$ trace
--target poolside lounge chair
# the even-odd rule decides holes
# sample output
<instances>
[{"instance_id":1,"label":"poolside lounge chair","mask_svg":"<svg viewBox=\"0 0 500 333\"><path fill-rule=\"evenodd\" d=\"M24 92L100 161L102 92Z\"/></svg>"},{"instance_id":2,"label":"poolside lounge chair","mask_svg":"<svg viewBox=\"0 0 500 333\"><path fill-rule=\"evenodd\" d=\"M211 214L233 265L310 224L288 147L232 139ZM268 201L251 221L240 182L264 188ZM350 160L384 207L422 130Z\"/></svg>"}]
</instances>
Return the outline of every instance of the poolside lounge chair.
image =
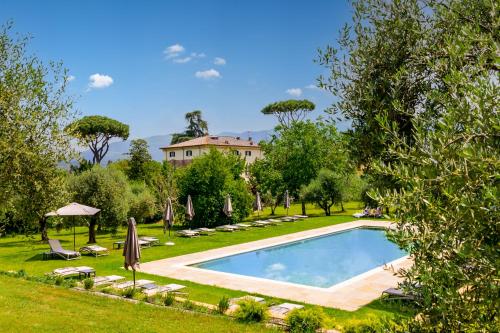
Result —
<instances>
[{"instance_id":1,"label":"poolside lounge chair","mask_svg":"<svg viewBox=\"0 0 500 333\"><path fill-rule=\"evenodd\" d=\"M109 250L106 248L102 247L98 245L88 245L83 247L82 247L78 250L82 253L85 253L93 255L96 257L101 256L109 255Z\"/></svg>"},{"instance_id":2,"label":"poolside lounge chair","mask_svg":"<svg viewBox=\"0 0 500 333\"><path fill-rule=\"evenodd\" d=\"M255 221L253 221L252 224L253 227L266 227L271 225L270 223L265 221L259 220Z\"/></svg>"},{"instance_id":3,"label":"poolside lounge chair","mask_svg":"<svg viewBox=\"0 0 500 333\"><path fill-rule=\"evenodd\" d=\"M111 288L123 290L124 289L131 288L134 286L134 282L132 281L127 281L113 284ZM154 283L153 281L141 279L140 280L136 280L136 282L135 286L138 288L148 284Z\"/></svg>"},{"instance_id":4,"label":"poolside lounge chair","mask_svg":"<svg viewBox=\"0 0 500 333\"><path fill-rule=\"evenodd\" d=\"M176 235L182 237L186 237L190 238L199 236L200 235L199 232L192 230L187 229L185 230L181 230L176 232Z\"/></svg>"},{"instance_id":5,"label":"poolside lounge chair","mask_svg":"<svg viewBox=\"0 0 500 333\"><path fill-rule=\"evenodd\" d=\"M237 229L239 228L233 225L223 225L215 228L217 231L230 232L236 231L242 229Z\"/></svg>"},{"instance_id":6,"label":"poolside lounge chair","mask_svg":"<svg viewBox=\"0 0 500 333\"><path fill-rule=\"evenodd\" d=\"M66 260L71 260L80 258L80 253L76 251L74 251L63 249L61 245L59 240L55 239L49 239L48 244L49 242L50 249L50 253L53 254L57 255Z\"/></svg>"},{"instance_id":7,"label":"poolside lounge chair","mask_svg":"<svg viewBox=\"0 0 500 333\"><path fill-rule=\"evenodd\" d=\"M201 235L206 235L206 236L215 234L216 230L214 229L207 228L201 227L203 228L199 228L192 230L196 232L197 232Z\"/></svg>"},{"instance_id":8,"label":"poolside lounge chair","mask_svg":"<svg viewBox=\"0 0 500 333\"><path fill-rule=\"evenodd\" d=\"M289 216L284 216L286 217L282 217L280 220L283 222L294 222L298 220L298 218L297 217Z\"/></svg>"},{"instance_id":9,"label":"poolside lounge chair","mask_svg":"<svg viewBox=\"0 0 500 333\"><path fill-rule=\"evenodd\" d=\"M293 215L293 217L300 219L304 219L309 217L306 215ZM287 302L286 304L288 304Z\"/></svg>"},{"instance_id":10,"label":"poolside lounge chair","mask_svg":"<svg viewBox=\"0 0 500 333\"><path fill-rule=\"evenodd\" d=\"M160 245L160 242L158 238L154 237L151 237L146 236L138 238L140 239L138 240L142 241L150 243L149 244L149 246Z\"/></svg>"},{"instance_id":11,"label":"poolside lounge chair","mask_svg":"<svg viewBox=\"0 0 500 333\"><path fill-rule=\"evenodd\" d=\"M277 225L281 225L281 221L274 219L270 219L263 221L270 225L277 226Z\"/></svg>"},{"instance_id":12,"label":"poolside lounge chair","mask_svg":"<svg viewBox=\"0 0 500 333\"><path fill-rule=\"evenodd\" d=\"M86 266L80 266L76 267L67 267L54 269L51 273L47 273L46 275L51 275L56 277L61 276L59 277L85 276L85 277L90 275L91 274L95 274L95 272L94 268Z\"/></svg>"},{"instance_id":13,"label":"poolside lounge chair","mask_svg":"<svg viewBox=\"0 0 500 333\"><path fill-rule=\"evenodd\" d=\"M233 225L237 226L240 230L247 230L253 225L246 223L238 223Z\"/></svg>"},{"instance_id":14,"label":"poolside lounge chair","mask_svg":"<svg viewBox=\"0 0 500 333\"><path fill-rule=\"evenodd\" d=\"M115 275L111 275L109 276L102 276L96 277L92 280L94 280L94 286L103 286L110 285L117 282L117 281L125 279L124 277Z\"/></svg>"},{"instance_id":15,"label":"poolside lounge chair","mask_svg":"<svg viewBox=\"0 0 500 333\"><path fill-rule=\"evenodd\" d=\"M402 290L403 289L397 288L388 288L382 292L382 296L386 295L387 297L384 299L389 300L398 300L396 299L403 300L408 300L413 301L417 300L418 297L416 295L407 293Z\"/></svg>"},{"instance_id":16,"label":"poolside lounge chair","mask_svg":"<svg viewBox=\"0 0 500 333\"><path fill-rule=\"evenodd\" d=\"M288 303L283 303L281 304L272 306L268 309L271 316L275 318L282 319L290 312L295 309L299 309L304 307L303 306L298 304Z\"/></svg>"}]
</instances>

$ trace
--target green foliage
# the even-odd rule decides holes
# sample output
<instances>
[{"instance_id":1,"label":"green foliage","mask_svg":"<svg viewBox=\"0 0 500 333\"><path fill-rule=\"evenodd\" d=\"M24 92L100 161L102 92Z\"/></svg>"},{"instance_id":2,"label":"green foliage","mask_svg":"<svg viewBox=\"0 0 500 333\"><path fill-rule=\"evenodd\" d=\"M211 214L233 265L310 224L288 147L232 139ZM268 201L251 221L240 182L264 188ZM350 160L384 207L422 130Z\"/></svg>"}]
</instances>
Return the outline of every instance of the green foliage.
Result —
<instances>
[{"instance_id":1,"label":"green foliage","mask_svg":"<svg viewBox=\"0 0 500 333\"><path fill-rule=\"evenodd\" d=\"M130 179L135 180L142 180L146 179L147 175L146 170L147 164L153 160L149 152L149 148L147 142L142 139L131 140L131 142L128 155L130 156L129 165L129 169L127 174Z\"/></svg>"},{"instance_id":2,"label":"green foliage","mask_svg":"<svg viewBox=\"0 0 500 333\"><path fill-rule=\"evenodd\" d=\"M244 179L240 177L244 167L244 161L232 154L224 154L214 149L212 149L208 154L195 158L191 164L184 168L179 170L177 183L179 188L179 201L185 203L188 195L191 195L196 213L192 223L196 226L214 226L228 223L228 221L239 221L246 217L251 211L252 199ZM233 213L231 218L226 217L223 212L224 200L227 194L230 194L232 201Z\"/></svg>"},{"instance_id":3,"label":"green foliage","mask_svg":"<svg viewBox=\"0 0 500 333\"><path fill-rule=\"evenodd\" d=\"M141 294L143 295L138 288L130 287L131 288L127 288L121 291L121 296L131 299L141 299Z\"/></svg>"},{"instance_id":4,"label":"green foliage","mask_svg":"<svg viewBox=\"0 0 500 333\"><path fill-rule=\"evenodd\" d=\"M130 188L129 209L128 215L134 217L138 223L143 223L152 219L157 212L157 207L155 198L148 187L142 182L135 182L130 184Z\"/></svg>"},{"instance_id":5,"label":"green foliage","mask_svg":"<svg viewBox=\"0 0 500 333\"><path fill-rule=\"evenodd\" d=\"M224 295L219 301L217 307L217 312L221 314L224 314L229 308L230 304L229 297L228 297Z\"/></svg>"},{"instance_id":6,"label":"green foliage","mask_svg":"<svg viewBox=\"0 0 500 333\"><path fill-rule=\"evenodd\" d=\"M202 117L202 112L199 110L194 110L196 111L189 112L185 114L185 119L188 124L185 132L181 133L175 133L172 135L171 144L174 144L190 140L191 139L208 135L208 124Z\"/></svg>"},{"instance_id":7,"label":"green foliage","mask_svg":"<svg viewBox=\"0 0 500 333\"><path fill-rule=\"evenodd\" d=\"M104 116L95 115L93 116L86 116L74 122L69 126L67 127L67 131L78 139L82 144L87 145L93 154L93 164L99 164L107 153L109 149L109 141L114 138L119 138L126 140L129 135L129 126L118 121Z\"/></svg>"},{"instance_id":8,"label":"green foliage","mask_svg":"<svg viewBox=\"0 0 500 333\"><path fill-rule=\"evenodd\" d=\"M192 310L196 309L196 305L191 301L188 299L187 299L182 303L182 307L187 310Z\"/></svg>"},{"instance_id":9,"label":"green foliage","mask_svg":"<svg viewBox=\"0 0 500 333\"><path fill-rule=\"evenodd\" d=\"M167 293L163 301L164 305L166 306L170 306L174 304L175 298L174 294L172 293Z\"/></svg>"},{"instance_id":10,"label":"green foliage","mask_svg":"<svg viewBox=\"0 0 500 333\"><path fill-rule=\"evenodd\" d=\"M92 289L94 285L94 280L91 278L87 278L83 280L84 286L85 289L88 290Z\"/></svg>"},{"instance_id":11,"label":"green foliage","mask_svg":"<svg viewBox=\"0 0 500 333\"><path fill-rule=\"evenodd\" d=\"M314 202L315 203L324 210L327 216L331 216L331 207L336 204L340 203L342 200L342 189L344 185L344 176L335 174L333 171L326 169L321 169L318 174L317 178L313 180L306 186L302 188L301 195L306 201Z\"/></svg>"},{"instance_id":12,"label":"green foliage","mask_svg":"<svg viewBox=\"0 0 500 333\"><path fill-rule=\"evenodd\" d=\"M65 279L61 276L57 276L54 283L55 283L55 285L59 286L63 284L64 280Z\"/></svg>"},{"instance_id":13,"label":"green foliage","mask_svg":"<svg viewBox=\"0 0 500 333\"><path fill-rule=\"evenodd\" d=\"M269 104L260 111L264 114L277 116L276 117L283 128L289 128L294 122L298 122L304 120L307 114L315 109L315 104L307 100L287 100Z\"/></svg>"},{"instance_id":14,"label":"green foliage","mask_svg":"<svg viewBox=\"0 0 500 333\"><path fill-rule=\"evenodd\" d=\"M96 243L94 227L97 219L102 228L115 232L120 224L126 221L128 209L129 186L124 174L116 169L107 168L103 168L97 165L93 168L78 175L70 177L69 186L75 201L87 205L101 209L96 217L88 219L89 223L89 243Z\"/></svg>"},{"instance_id":15,"label":"green foliage","mask_svg":"<svg viewBox=\"0 0 500 333\"><path fill-rule=\"evenodd\" d=\"M267 307L265 304L254 301L256 300L248 299L250 300L245 300L238 302L239 307L237 309L234 313L234 315L239 321L244 322L261 322L266 320L269 316Z\"/></svg>"},{"instance_id":16,"label":"green foliage","mask_svg":"<svg viewBox=\"0 0 500 333\"><path fill-rule=\"evenodd\" d=\"M317 307L318 308L308 308L296 309L292 311L286 316L285 320L289 327L289 331L292 333L314 333L324 325L325 319L325 314L321 308Z\"/></svg>"},{"instance_id":17,"label":"green foliage","mask_svg":"<svg viewBox=\"0 0 500 333\"><path fill-rule=\"evenodd\" d=\"M36 56L28 53L30 39L22 37L16 39L11 36L12 22L8 22L0 31L0 187L0 233L2 228L1 224L7 222L8 226L13 222L16 230L28 234L33 232L39 227L42 231L42 240L46 232L44 214L56 208L67 200L63 175L58 168L58 162L69 160L73 151L64 130L65 125L75 116L72 110L72 100L66 96L67 73L60 63L51 63L47 66Z\"/></svg>"}]
</instances>

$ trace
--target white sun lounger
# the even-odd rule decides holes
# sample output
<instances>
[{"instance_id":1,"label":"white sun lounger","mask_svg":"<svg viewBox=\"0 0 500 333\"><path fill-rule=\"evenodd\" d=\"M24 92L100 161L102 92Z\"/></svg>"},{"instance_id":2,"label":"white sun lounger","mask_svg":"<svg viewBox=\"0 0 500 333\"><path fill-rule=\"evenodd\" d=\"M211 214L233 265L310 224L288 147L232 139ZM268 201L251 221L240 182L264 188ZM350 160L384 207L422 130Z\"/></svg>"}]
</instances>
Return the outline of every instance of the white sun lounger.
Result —
<instances>
[{"instance_id":1,"label":"white sun lounger","mask_svg":"<svg viewBox=\"0 0 500 333\"><path fill-rule=\"evenodd\" d=\"M78 250L82 253L87 253L95 256L96 257L100 256L109 255L109 251L107 248L99 246L100 245L88 245L83 247L82 247Z\"/></svg>"},{"instance_id":2,"label":"white sun lounger","mask_svg":"<svg viewBox=\"0 0 500 333\"><path fill-rule=\"evenodd\" d=\"M285 317L288 313L295 309L299 309L304 307L303 306L298 304L288 303L283 303L281 304L269 307L269 312L272 317L281 319Z\"/></svg>"},{"instance_id":3,"label":"white sun lounger","mask_svg":"<svg viewBox=\"0 0 500 333\"><path fill-rule=\"evenodd\" d=\"M222 225L224 226L220 226L216 227L216 230L219 231L227 232L231 232L239 230L238 227L237 227L233 225Z\"/></svg>"},{"instance_id":4,"label":"white sun lounger","mask_svg":"<svg viewBox=\"0 0 500 333\"><path fill-rule=\"evenodd\" d=\"M123 289L132 288L134 285L133 281L124 281L126 282L116 283L111 286L115 289ZM140 280L136 280L135 286L138 287L140 287L147 284L154 283L153 281L141 279Z\"/></svg>"},{"instance_id":5,"label":"white sun lounger","mask_svg":"<svg viewBox=\"0 0 500 333\"><path fill-rule=\"evenodd\" d=\"M189 230L188 229L184 230L181 230L176 232L177 235L181 237L186 237L190 238L199 236L200 234L197 232L193 230Z\"/></svg>"},{"instance_id":6,"label":"white sun lounger","mask_svg":"<svg viewBox=\"0 0 500 333\"><path fill-rule=\"evenodd\" d=\"M272 225L272 224L266 221L258 220L259 221L254 221L252 222L252 226L257 227L266 227Z\"/></svg>"},{"instance_id":7,"label":"white sun lounger","mask_svg":"<svg viewBox=\"0 0 500 333\"><path fill-rule=\"evenodd\" d=\"M155 237L150 237L146 236L144 237L140 237L139 239L140 241L144 241L149 243L149 246L157 245L161 244L160 243L159 239Z\"/></svg>"},{"instance_id":8,"label":"white sun lounger","mask_svg":"<svg viewBox=\"0 0 500 333\"><path fill-rule=\"evenodd\" d=\"M143 293L149 296L151 296L160 293L174 293L181 294L178 291L185 288L185 286L177 284L170 284L161 286L155 285L154 283L149 286L151 288L144 288Z\"/></svg>"},{"instance_id":9,"label":"white sun lounger","mask_svg":"<svg viewBox=\"0 0 500 333\"><path fill-rule=\"evenodd\" d=\"M201 227L203 228L198 228L193 230L194 232L198 232L201 235L213 235L216 231L215 229L207 228Z\"/></svg>"},{"instance_id":10,"label":"white sun lounger","mask_svg":"<svg viewBox=\"0 0 500 333\"><path fill-rule=\"evenodd\" d=\"M252 226L251 224L245 223L238 223L234 225L237 226L239 228L243 230L246 230Z\"/></svg>"},{"instance_id":11,"label":"white sun lounger","mask_svg":"<svg viewBox=\"0 0 500 333\"><path fill-rule=\"evenodd\" d=\"M49 273L49 275L66 277L75 275L79 275L81 271L91 271L95 270L91 267L85 266L80 266L76 267L69 267L54 269L52 273Z\"/></svg>"},{"instance_id":12,"label":"white sun lounger","mask_svg":"<svg viewBox=\"0 0 500 333\"><path fill-rule=\"evenodd\" d=\"M109 276L102 276L96 277L92 280L94 280L94 286L103 286L112 284L120 280L126 279L124 277L116 275L111 275Z\"/></svg>"}]
</instances>

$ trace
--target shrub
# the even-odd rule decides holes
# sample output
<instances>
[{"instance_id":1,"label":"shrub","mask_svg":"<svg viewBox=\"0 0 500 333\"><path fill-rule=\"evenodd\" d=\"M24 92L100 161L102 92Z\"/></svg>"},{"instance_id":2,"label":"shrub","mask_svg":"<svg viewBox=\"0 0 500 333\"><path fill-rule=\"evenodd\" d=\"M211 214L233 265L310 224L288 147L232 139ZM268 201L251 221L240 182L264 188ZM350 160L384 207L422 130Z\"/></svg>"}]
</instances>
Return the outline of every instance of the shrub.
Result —
<instances>
[{"instance_id":1,"label":"shrub","mask_svg":"<svg viewBox=\"0 0 500 333\"><path fill-rule=\"evenodd\" d=\"M91 278L87 278L83 280L84 287L87 291L88 290L92 289L94 285L94 280Z\"/></svg>"},{"instance_id":2,"label":"shrub","mask_svg":"<svg viewBox=\"0 0 500 333\"><path fill-rule=\"evenodd\" d=\"M139 223L143 223L147 220L152 218L156 212L156 205L155 198L146 185L142 181L142 183L135 182L131 184L131 192L129 200L129 216L133 216L137 221Z\"/></svg>"},{"instance_id":3,"label":"shrub","mask_svg":"<svg viewBox=\"0 0 500 333\"><path fill-rule=\"evenodd\" d=\"M296 309L290 312L287 316L285 320L290 327L290 332L295 333L312 333L323 326L325 320L325 316L321 308L310 308L308 309Z\"/></svg>"},{"instance_id":4,"label":"shrub","mask_svg":"<svg viewBox=\"0 0 500 333\"><path fill-rule=\"evenodd\" d=\"M125 297L126 298L132 299L136 297L138 292L138 290L132 287L133 288L128 288L121 291L121 296Z\"/></svg>"},{"instance_id":5,"label":"shrub","mask_svg":"<svg viewBox=\"0 0 500 333\"><path fill-rule=\"evenodd\" d=\"M183 304L184 305L182 305L184 309L189 310L194 310L196 307L196 305L191 301L187 299L186 299Z\"/></svg>"},{"instance_id":6,"label":"shrub","mask_svg":"<svg viewBox=\"0 0 500 333\"><path fill-rule=\"evenodd\" d=\"M55 285L59 286L63 284L64 280L65 279L61 276L57 276L55 280Z\"/></svg>"},{"instance_id":7,"label":"shrub","mask_svg":"<svg viewBox=\"0 0 500 333\"><path fill-rule=\"evenodd\" d=\"M262 322L268 318L268 314L267 305L257 302L253 300L244 300L238 303L239 307L234 314L236 318L240 321L245 322Z\"/></svg>"},{"instance_id":8,"label":"shrub","mask_svg":"<svg viewBox=\"0 0 500 333\"><path fill-rule=\"evenodd\" d=\"M220 314L224 314L229 308L230 304L229 299L227 296L223 296L219 301L218 305L217 310Z\"/></svg>"},{"instance_id":9,"label":"shrub","mask_svg":"<svg viewBox=\"0 0 500 333\"><path fill-rule=\"evenodd\" d=\"M163 302L165 306L171 306L173 304L175 300L175 296L171 293L167 293L167 295L165 297Z\"/></svg>"}]
</instances>

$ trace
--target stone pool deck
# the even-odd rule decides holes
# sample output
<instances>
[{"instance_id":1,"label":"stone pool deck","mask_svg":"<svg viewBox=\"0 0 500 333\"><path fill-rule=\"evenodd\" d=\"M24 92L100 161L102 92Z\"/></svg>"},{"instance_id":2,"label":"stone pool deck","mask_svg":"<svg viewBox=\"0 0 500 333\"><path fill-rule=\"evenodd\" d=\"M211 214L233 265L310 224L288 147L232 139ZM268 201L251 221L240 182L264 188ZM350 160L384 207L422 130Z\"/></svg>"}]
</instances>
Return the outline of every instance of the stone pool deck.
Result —
<instances>
[{"instance_id":1,"label":"stone pool deck","mask_svg":"<svg viewBox=\"0 0 500 333\"><path fill-rule=\"evenodd\" d=\"M321 288L228 273L207 270L188 266L201 262L281 244L359 227L375 227L390 228L388 221L359 220L350 222L255 241L154 261L141 264L140 271L147 273L183 280L189 280L197 283L233 289L301 302L351 311L354 311L380 297L383 290L392 287L396 287L401 278L395 274L399 269L411 267L412 261L408 256L394 261L383 267L379 267L348 280L328 288ZM306 220L294 223L308 223Z\"/></svg>"}]
</instances>

